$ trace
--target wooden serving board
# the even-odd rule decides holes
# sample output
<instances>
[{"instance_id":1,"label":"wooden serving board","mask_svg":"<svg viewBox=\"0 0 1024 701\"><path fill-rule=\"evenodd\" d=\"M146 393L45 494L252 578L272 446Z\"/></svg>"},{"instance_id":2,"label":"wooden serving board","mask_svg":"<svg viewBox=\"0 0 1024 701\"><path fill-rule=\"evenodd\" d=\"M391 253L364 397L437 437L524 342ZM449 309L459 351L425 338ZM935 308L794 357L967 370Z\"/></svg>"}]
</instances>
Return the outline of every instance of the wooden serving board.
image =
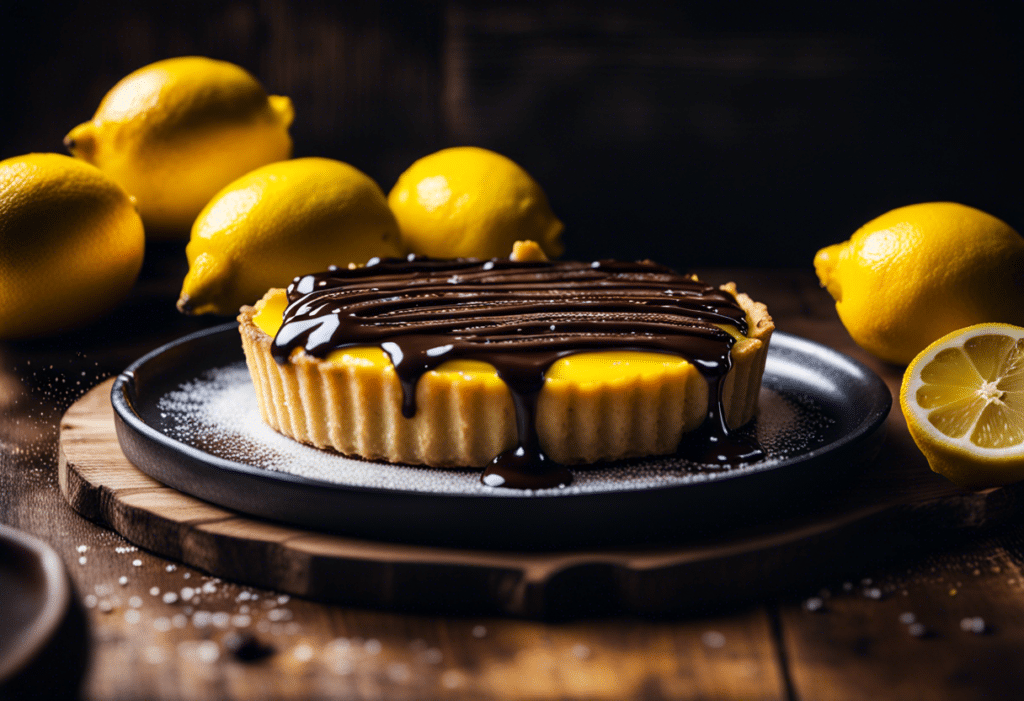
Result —
<instances>
[{"instance_id":1,"label":"wooden serving board","mask_svg":"<svg viewBox=\"0 0 1024 701\"><path fill-rule=\"evenodd\" d=\"M889 415L887 441L877 462L842 494L827 496L799 515L675 545L646 548L547 553L465 550L372 541L300 529L232 512L169 488L144 474L123 456L115 435L109 380L90 391L68 409L60 425L59 484L68 503L83 516L107 525L138 546L222 578L315 599L355 605L449 612L494 612L539 617L622 610L649 614L702 610L740 600L753 600L820 585L922 544L935 530L979 528L1017 511L1024 498L1024 487L976 493L961 492L929 470L910 439L898 410Z\"/></svg>"}]
</instances>

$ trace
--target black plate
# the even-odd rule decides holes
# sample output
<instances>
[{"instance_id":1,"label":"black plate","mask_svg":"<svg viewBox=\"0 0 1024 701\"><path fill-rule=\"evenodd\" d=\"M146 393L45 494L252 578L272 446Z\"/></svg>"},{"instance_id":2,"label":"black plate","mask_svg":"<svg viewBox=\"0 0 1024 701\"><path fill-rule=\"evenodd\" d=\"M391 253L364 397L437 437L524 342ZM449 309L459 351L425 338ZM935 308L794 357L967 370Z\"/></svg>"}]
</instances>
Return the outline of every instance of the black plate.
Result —
<instances>
[{"instance_id":1,"label":"black plate","mask_svg":"<svg viewBox=\"0 0 1024 701\"><path fill-rule=\"evenodd\" d=\"M299 526L378 539L474 547L511 548L556 548L677 540L755 521L778 518L817 504L842 487L852 471L874 457L881 442L881 427L891 405L891 395L882 380L864 365L822 345L779 332L773 336L761 395L761 414L753 428L770 456L762 462L721 470L701 468L674 456L596 465L577 470L573 487L532 492L484 487L474 470L440 470L360 461L302 446L273 432L258 420L254 393L246 375L236 325L230 324L186 336L141 358L117 378L111 392L118 438L127 458L147 474L172 487L227 508Z\"/></svg>"},{"instance_id":2,"label":"black plate","mask_svg":"<svg viewBox=\"0 0 1024 701\"><path fill-rule=\"evenodd\" d=\"M53 549L41 540L8 526L0 524L0 698L71 698L84 666L85 633L78 618L72 615L72 590L61 559Z\"/></svg>"}]
</instances>

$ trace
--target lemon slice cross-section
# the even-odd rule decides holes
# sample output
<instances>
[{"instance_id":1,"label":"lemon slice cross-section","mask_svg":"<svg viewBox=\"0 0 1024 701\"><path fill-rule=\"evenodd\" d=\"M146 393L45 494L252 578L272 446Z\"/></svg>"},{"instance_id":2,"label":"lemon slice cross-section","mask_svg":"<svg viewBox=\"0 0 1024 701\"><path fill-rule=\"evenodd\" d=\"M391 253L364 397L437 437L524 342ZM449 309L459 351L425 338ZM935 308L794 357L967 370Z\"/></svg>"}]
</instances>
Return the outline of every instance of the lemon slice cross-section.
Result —
<instances>
[{"instance_id":1,"label":"lemon slice cross-section","mask_svg":"<svg viewBox=\"0 0 1024 701\"><path fill-rule=\"evenodd\" d=\"M1024 328L1004 324L990 323L976 325L950 333L927 347L909 365L903 379L900 401L911 435L928 460L932 469L962 487L978 489L1003 485L1024 479Z\"/></svg>"}]
</instances>

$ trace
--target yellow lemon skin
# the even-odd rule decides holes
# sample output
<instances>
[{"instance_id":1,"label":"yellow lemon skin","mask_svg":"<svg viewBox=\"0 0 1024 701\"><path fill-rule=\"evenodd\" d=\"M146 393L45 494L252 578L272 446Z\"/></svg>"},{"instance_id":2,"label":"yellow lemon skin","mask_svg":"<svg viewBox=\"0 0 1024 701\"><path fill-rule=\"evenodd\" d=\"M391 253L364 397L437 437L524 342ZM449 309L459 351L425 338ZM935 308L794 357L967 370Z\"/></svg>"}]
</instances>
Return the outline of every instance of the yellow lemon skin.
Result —
<instances>
[{"instance_id":1,"label":"yellow lemon skin","mask_svg":"<svg viewBox=\"0 0 1024 701\"><path fill-rule=\"evenodd\" d=\"M956 203L939 202L918 204L895 209L863 225L848 241L819 250L813 262L820 282L835 299L838 314L855 343L884 361L905 365L933 341L957 329L983 322L1024 323L1024 239L1006 223L980 210Z\"/></svg>"},{"instance_id":2,"label":"yellow lemon skin","mask_svg":"<svg viewBox=\"0 0 1024 701\"><path fill-rule=\"evenodd\" d=\"M186 239L195 217L217 191L243 174L264 164L290 158L292 145L288 130L295 113L288 97L267 95L258 81L244 69L232 63L201 57L189 56L162 60L139 69L119 81L104 97L92 119L70 130L64 142L73 155L99 167L135 197L150 239Z\"/></svg>"},{"instance_id":3,"label":"yellow lemon skin","mask_svg":"<svg viewBox=\"0 0 1024 701\"><path fill-rule=\"evenodd\" d=\"M296 276L327 269L328 265L362 265L373 257L403 256L397 224L380 187L368 176L349 164L325 158L303 158L269 164L245 174L215 195L195 220L186 252L190 268L184 280L177 309L192 314L236 314L242 305L255 303L270 287L285 287Z\"/></svg>"},{"instance_id":4,"label":"yellow lemon skin","mask_svg":"<svg viewBox=\"0 0 1024 701\"><path fill-rule=\"evenodd\" d=\"M92 165L60 154L35 153L0 161L0 338L11 339L42 336L85 325L111 309L126 296L139 274L144 254L144 226L126 191Z\"/></svg>"},{"instance_id":5,"label":"yellow lemon skin","mask_svg":"<svg viewBox=\"0 0 1024 701\"><path fill-rule=\"evenodd\" d=\"M911 436L927 459L931 469L962 488L975 490L1001 486L1024 480L1024 328L1007 324L992 323L976 325L950 333L930 345L915 358L905 372L900 393L900 403Z\"/></svg>"},{"instance_id":6,"label":"yellow lemon skin","mask_svg":"<svg viewBox=\"0 0 1024 701\"><path fill-rule=\"evenodd\" d=\"M547 256L556 257L564 251L560 238L564 226L552 212L546 196L537 182L523 169L507 157L486 149L474 147L456 147L443 150L419 159L400 176L388 196L388 201L397 219L405 246L413 253L438 258L490 258L507 256L515 241L525 239L537 241Z\"/></svg>"}]
</instances>

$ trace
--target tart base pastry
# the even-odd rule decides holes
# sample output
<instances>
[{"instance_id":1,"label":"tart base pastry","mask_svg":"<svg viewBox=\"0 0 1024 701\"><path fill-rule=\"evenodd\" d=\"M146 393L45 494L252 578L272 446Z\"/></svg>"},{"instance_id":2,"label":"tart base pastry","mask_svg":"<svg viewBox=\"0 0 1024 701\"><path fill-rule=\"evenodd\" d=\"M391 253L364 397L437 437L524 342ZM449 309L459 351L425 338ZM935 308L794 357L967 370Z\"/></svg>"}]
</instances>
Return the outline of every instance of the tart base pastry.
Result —
<instances>
[{"instance_id":1,"label":"tart base pastry","mask_svg":"<svg viewBox=\"0 0 1024 701\"><path fill-rule=\"evenodd\" d=\"M441 467L481 468L520 443L513 395L490 364L474 359L451 359L421 374L415 384L414 415L402 414L409 401L393 362L379 346L360 345L338 348L318 358L301 347L294 348L283 363L274 358L273 345L288 301L285 290L273 289L252 307L244 307L238 317L245 356L253 378L262 418L277 431L302 443L368 459ZM541 450L551 461L567 465L673 453L686 435L702 427L715 400L709 393L709 382L690 359L662 352L611 349L575 352L551 363L536 401L536 434ZM755 416L770 337L774 326L765 306L738 292L732 282L719 288L735 301L745 316L745 334L732 327L731 367L721 380L721 412L729 429L744 425Z\"/></svg>"}]
</instances>

